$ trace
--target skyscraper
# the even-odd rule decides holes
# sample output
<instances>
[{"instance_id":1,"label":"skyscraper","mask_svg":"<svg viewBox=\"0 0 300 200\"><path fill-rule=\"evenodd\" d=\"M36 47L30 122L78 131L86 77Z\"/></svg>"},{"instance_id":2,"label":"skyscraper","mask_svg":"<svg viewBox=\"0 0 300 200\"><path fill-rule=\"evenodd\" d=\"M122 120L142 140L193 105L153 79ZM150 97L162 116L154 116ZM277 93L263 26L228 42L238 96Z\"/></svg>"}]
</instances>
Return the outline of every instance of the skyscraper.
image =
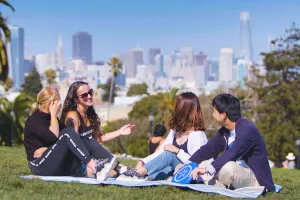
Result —
<instances>
[{"instance_id":1,"label":"skyscraper","mask_svg":"<svg viewBox=\"0 0 300 200\"><path fill-rule=\"evenodd\" d=\"M92 36L86 32L78 32L73 35L73 59L80 59L84 61L85 61L86 64L92 64Z\"/></svg>"},{"instance_id":2,"label":"skyscraper","mask_svg":"<svg viewBox=\"0 0 300 200\"><path fill-rule=\"evenodd\" d=\"M209 73L208 68L208 64L207 55L202 52L196 52L198 53L194 53L193 58L193 62L196 69L196 77L200 76L203 77L204 83L205 84L208 79ZM204 74L199 74L197 73L202 73ZM197 68L201 68L202 69L197 69Z\"/></svg>"},{"instance_id":3,"label":"skyscraper","mask_svg":"<svg viewBox=\"0 0 300 200\"><path fill-rule=\"evenodd\" d=\"M221 48L220 52L219 67L219 81L224 82L229 82L233 80L232 74L233 68L233 49L231 48Z\"/></svg>"},{"instance_id":4,"label":"skyscraper","mask_svg":"<svg viewBox=\"0 0 300 200\"><path fill-rule=\"evenodd\" d=\"M166 77L165 73L164 72L164 56L160 54L158 55L156 55L155 58L155 79L156 79L160 77Z\"/></svg>"},{"instance_id":5,"label":"skyscraper","mask_svg":"<svg viewBox=\"0 0 300 200\"><path fill-rule=\"evenodd\" d=\"M133 48L135 49L130 49L128 53L127 59L126 72L126 77L133 78L136 76L137 71L137 67L138 65L142 65L144 64L143 57L143 49L139 48Z\"/></svg>"},{"instance_id":6,"label":"skyscraper","mask_svg":"<svg viewBox=\"0 0 300 200\"><path fill-rule=\"evenodd\" d=\"M240 58L251 61L253 60L253 51L252 40L252 36L250 22L250 13L248 12L241 12L240 15L240 41L239 58Z\"/></svg>"},{"instance_id":7,"label":"skyscraper","mask_svg":"<svg viewBox=\"0 0 300 200\"><path fill-rule=\"evenodd\" d=\"M155 65L155 56L161 54L161 50L158 48L150 48L148 51L148 61L150 65Z\"/></svg>"},{"instance_id":8,"label":"skyscraper","mask_svg":"<svg viewBox=\"0 0 300 200\"><path fill-rule=\"evenodd\" d=\"M57 63L58 67L62 68L63 64L64 66L63 53L63 47L62 40L61 36L59 36L57 50L56 55L57 53Z\"/></svg>"},{"instance_id":9,"label":"skyscraper","mask_svg":"<svg viewBox=\"0 0 300 200\"><path fill-rule=\"evenodd\" d=\"M16 26L9 26L9 28L11 32L11 40L9 44L7 49L8 51L9 73L9 77L11 77L13 81L14 85L14 88L19 89L21 88L21 86L24 82L25 67L24 66L24 29L20 27Z\"/></svg>"}]
</instances>

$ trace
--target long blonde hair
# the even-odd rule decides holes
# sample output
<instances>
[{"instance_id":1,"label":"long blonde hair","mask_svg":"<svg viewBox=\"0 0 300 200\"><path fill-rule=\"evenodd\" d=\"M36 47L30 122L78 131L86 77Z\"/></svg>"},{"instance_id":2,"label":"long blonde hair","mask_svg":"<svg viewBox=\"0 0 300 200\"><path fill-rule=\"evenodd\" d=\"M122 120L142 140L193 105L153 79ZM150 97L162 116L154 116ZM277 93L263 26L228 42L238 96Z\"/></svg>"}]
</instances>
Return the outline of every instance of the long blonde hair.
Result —
<instances>
[{"instance_id":1,"label":"long blonde hair","mask_svg":"<svg viewBox=\"0 0 300 200\"><path fill-rule=\"evenodd\" d=\"M34 113L39 109L45 109L46 105L50 102L54 100L58 95L59 97L59 92L56 88L46 87L45 86L37 95L37 99L35 103L33 103L32 108L30 115Z\"/></svg>"}]
</instances>

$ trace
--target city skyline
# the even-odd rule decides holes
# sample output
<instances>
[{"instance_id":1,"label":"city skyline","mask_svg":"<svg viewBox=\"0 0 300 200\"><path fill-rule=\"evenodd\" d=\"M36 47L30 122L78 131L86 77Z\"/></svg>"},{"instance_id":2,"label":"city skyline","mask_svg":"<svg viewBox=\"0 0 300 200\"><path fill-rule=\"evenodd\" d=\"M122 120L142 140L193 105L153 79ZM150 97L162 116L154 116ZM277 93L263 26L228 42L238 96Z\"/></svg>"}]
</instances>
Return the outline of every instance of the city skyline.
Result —
<instances>
[{"instance_id":1,"label":"city skyline","mask_svg":"<svg viewBox=\"0 0 300 200\"><path fill-rule=\"evenodd\" d=\"M259 1L241 1L233 0L228 2L216 1L191 1L179 2L165 1L158 4L157 1L117 1L117 9L114 5L116 2L90 1L84 5L86 11L83 11L81 3L76 1L71 3L54 0L50 5L34 0L28 2L12 0L11 3L17 8L15 13L5 13L9 20L9 24L15 24L26 29L25 42L25 54L34 54L55 51L58 35L62 36L64 47L64 60L69 61L72 57L72 35L79 31L85 31L91 34L93 38L93 61L108 60L116 51L126 53L129 49L139 46L146 50L150 48L160 48L163 54L168 54L173 50L191 46L195 51L203 51L211 58L218 58L220 48L232 48L237 52L239 48L240 21L239 17L240 12L247 11L251 14L251 19L254 59L258 61L260 52L268 50L268 37L276 38L280 36L286 28L290 27L293 21L297 22L300 17L299 11L300 3L294 0L288 0L284 2L269 1L265 0Z\"/></svg>"}]
</instances>

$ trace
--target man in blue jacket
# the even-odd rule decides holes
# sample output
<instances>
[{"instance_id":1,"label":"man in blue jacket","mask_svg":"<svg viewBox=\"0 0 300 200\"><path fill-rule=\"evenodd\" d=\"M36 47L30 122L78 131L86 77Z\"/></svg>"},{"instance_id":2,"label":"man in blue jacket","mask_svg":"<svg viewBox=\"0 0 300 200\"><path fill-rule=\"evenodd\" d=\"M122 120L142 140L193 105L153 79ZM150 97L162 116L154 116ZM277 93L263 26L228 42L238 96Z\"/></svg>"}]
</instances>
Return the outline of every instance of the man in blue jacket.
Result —
<instances>
[{"instance_id":1,"label":"man in blue jacket","mask_svg":"<svg viewBox=\"0 0 300 200\"><path fill-rule=\"evenodd\" d=\"M235 188L254 186L265 186L266 191L274 191L274 185L270 168L268 162L266 145L262 136L254 124L241 116L240 105L239 100L229 94L220 94L214 98L212 102L213 108L213 116L217 123L222 126L208 143L195 152L190 159L191 162L195 162L199 164L203 161L207 160L213 157L215 160L211 163L207 163L198 166L191 174L195 180L198 176L202 176L207 174L211 175L216 182L227 187L237 189Z\"/></svg>"}]
</instances>

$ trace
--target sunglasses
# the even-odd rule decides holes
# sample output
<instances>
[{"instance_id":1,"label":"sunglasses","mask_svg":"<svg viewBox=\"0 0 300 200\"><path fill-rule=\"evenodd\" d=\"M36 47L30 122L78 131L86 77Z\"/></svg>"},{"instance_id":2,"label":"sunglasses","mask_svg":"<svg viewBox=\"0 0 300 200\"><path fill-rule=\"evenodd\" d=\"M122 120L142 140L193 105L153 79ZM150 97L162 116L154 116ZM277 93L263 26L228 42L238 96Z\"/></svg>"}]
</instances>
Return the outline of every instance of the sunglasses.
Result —
<instances>
[{"instance_id":1,"label":"sunglasses","mask_svg":"<svg viewBox=\"0 0 300 200\"><path fill-rule=\"evenodd\" d=\"M86 98L89 96L87 95L93 96L94 94L94 93L93 89L89 89L89 91L80 95L76 96L79 98Z\"/></svg>"}]
</instances>

